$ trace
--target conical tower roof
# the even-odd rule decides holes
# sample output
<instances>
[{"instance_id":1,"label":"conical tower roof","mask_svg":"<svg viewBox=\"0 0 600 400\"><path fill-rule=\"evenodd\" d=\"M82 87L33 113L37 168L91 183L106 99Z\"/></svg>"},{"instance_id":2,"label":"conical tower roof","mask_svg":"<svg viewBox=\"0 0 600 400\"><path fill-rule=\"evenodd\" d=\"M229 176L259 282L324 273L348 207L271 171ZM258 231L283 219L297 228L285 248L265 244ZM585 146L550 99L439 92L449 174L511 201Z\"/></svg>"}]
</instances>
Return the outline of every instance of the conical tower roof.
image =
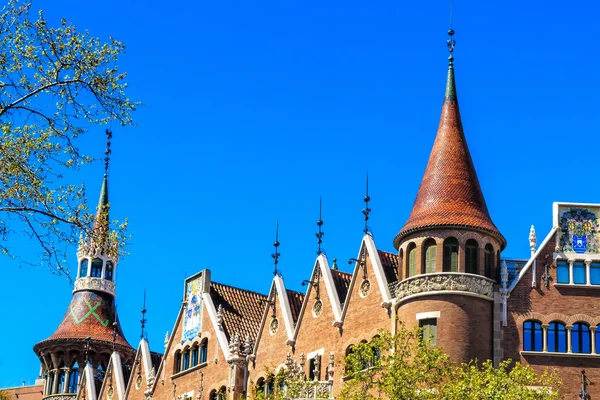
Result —
<instances>
[{"instance_id":1,"label":"conical tower roof","mask_svg":"<svg viewBox=\"0 0 600 400\"><path fill-rule=\"evenodd\" d=\"M493 222L489 214L468 147L461 120L455 85L453 59L451 55L448 71L445 96L437 134L421 184L412 210L407 222L394 239L394 246L398 249L403 237L414 232L434 228L444 228L448 227L484 231L498 238L503 249L506 245L506 241Z\"/></svg>"}]
</instances>

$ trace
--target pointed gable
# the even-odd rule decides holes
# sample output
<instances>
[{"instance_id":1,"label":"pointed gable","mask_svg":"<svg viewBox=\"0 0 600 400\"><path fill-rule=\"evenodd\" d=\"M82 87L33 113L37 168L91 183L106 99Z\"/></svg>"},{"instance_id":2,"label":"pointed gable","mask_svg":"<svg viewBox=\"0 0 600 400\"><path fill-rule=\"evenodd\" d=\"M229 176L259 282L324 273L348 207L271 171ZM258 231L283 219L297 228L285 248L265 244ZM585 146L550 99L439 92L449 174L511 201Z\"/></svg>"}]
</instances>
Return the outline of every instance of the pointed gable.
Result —
<instances>
[{"instance_id":1,"label":"pointed gable","mask_svg":"<svg viewBox=\"0 0 600 400\"><path fill-rule=\"evenodd\" d=\"M290 311L292 315L292 319L295 327L298 320L304 299L304 294L294 291L287 289L286 292L287 292L288 300L290 307Z\"/></svg>"},{"instance_id":2,"label":"pointed gable","mask_svg":"<svg viewBox=\"0 0 600 400\"><path fill-rule=\"evenodd\" d=\"M347 293L352 279L352 274L345 272L337 270L331 270L331 273L333 280L338 296L341 305L343 305L346 300Z\"/></svg>"}]
</instances>

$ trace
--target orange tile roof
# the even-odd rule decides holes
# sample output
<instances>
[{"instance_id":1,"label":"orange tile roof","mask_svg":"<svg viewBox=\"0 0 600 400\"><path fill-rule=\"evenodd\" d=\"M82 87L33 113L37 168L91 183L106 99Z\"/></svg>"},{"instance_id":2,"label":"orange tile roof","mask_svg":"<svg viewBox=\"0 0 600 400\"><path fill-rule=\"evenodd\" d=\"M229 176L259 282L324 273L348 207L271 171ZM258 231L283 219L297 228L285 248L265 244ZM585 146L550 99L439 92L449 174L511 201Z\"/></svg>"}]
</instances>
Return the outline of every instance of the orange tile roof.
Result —
<instances>
[{"instance_id":1,"label":"orange tile roof","mask_svg":"<svg viewBox=\"0 0 600 400\"><path fill-rule=\"evenodd\" d=\"M286 289L291 310L291 312L294 324L297 322L300 312L304 299L304 294L294 291Z\"/></svg>"},{"instance_id":2,"label":"orange tile roof","mask_svg":"<svg viewBox=\"0 0 600 400\"><path fill-rule=\"evenodd\" d=\"M61 323L54 333L45 341L73 339L86 339L89 335L93 341L101 341L113 343L113 322L117 320L116 330L117 334L116 339L116 344L131 348L124 336L119 322L116 316L116 311L113 297L109 294L91 291L80 291L74 293L71 302Z\"/></svg>"},{"instance_id":3,"label":"orange tile roof","mask_svg":"<svg viewBox=\"0 0 600 400\"><path fill-rule=\"evenodd\" d=\"M430 156L412 211L406 223L394 240L394 246L398 249L402 238L413 232L436 227L452 227L481 230L490 233L499 239L504 249L506 241L492 221L484 199L463 130L455 88L453 66L448 69L447 88L437 135Z\"/></svg>"},{"instance_id":4,"label":"orange tile roof","mask_svg":"<svg viewBox=\"0 0 600 400\"><path fill-rule=\"evenodd\" d=\"M384 272L388 283L394 282L398 280L399 257L397 254L384 251L378 249L378 254L381 261Z\"/></svg>"},{"instance_id":5,"label":"orange tile roof","mask_svg":"<svg viewBox=\"0 0 600 400\"><path fill-rule=\"evenodd\" d=\"M338 296L341 304L345 302L349 286L352 278L352 274L338 270L331 270L331 272Z\"/></svg>"},{"instance_id":6,"label":"orange tile roof","mask_svg":"<svg viewBox=\"0 0 600 400\"><path fill-rule=\"evenodd\" d=\"M229 338L236 333L237 333L242 341L249 335L252 340L257 336L266 303L267 296L254 292L214 282L211 282L210 290L210 294L216 308L222 307L224 331Z\"/></svg>"}]
</instances>

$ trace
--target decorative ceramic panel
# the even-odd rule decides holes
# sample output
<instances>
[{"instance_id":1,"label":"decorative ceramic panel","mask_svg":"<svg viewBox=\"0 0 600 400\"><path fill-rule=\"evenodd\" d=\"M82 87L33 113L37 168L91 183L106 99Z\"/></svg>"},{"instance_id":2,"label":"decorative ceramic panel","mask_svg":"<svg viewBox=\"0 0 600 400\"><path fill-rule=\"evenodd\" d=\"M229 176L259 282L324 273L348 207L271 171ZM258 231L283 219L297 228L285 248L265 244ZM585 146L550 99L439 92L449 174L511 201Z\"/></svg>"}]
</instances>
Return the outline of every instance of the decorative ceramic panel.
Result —
<instances>
[{"instance_id":1,"label":"decorative ceramic panel","mask_svg":"<svg viewBox=\"0 0 600 400\"><path fill-rule=\"evenodd\" d=\"M559 212L560 246L561 252L582 254L585 253L598 253L600 249L599 236L599 229L597 217L599 209L595 207L571 207L566 206L560 207Z\"/></svg>"},{"instance_id":2,"label":"decorative ceramic panel","mask_svg":"<svg viewBox=\"0 0 600 400\"><path fill-rule=\"evenodd\" d=\"M182 341L186 341L191 340L198 335L201 329L202 305L202 275L198 275L185 281L185 290L186 308L184 311L183 327L182 336Z\"/></svg>"}]
</instances>

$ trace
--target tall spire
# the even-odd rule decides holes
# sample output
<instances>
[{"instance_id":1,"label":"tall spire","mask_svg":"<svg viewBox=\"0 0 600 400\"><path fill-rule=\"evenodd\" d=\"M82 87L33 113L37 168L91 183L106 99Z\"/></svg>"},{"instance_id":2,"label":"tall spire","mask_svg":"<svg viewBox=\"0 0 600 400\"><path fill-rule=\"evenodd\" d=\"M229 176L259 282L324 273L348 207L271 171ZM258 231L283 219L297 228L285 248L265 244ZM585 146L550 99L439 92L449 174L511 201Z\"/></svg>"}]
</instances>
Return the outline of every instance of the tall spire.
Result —
<instances>
[{"instance_id":1,"label":"tall spire","mask_svg":"<svg viewBox=\"0 0 600 400\"><path fill-rule=\"evenodd\" d=\"M450 28L447 43L449 52L446 88L440 121L437 134L423 178L410 216L404 226L394 239L394 246L398 249L403 238L411 233L432 228L450 227L462 229L472 229L487 232L498 238L503 249L507 242L492 221L483 196L464 133L460 115L454 73L454 59L453 54L455 43L453 37L454 31Z\"/></svg>"},{"instance_id":2,"label":"tall spire","mask_svg":"<svg viewBox=\"0 0 600 400\"><path fill-rule=\"evenodd\" d=\"M108 209L109 205L108 190L108 173L110 158L112 152L111 148L112 132L108 128L106 131L107 142L104 160L105 166L103 180L100 193L98 204L96 211L96 216L94 222L94 229L98 229L104 225L108 229L109 220Z\"/></svg>"}]
</instances>

